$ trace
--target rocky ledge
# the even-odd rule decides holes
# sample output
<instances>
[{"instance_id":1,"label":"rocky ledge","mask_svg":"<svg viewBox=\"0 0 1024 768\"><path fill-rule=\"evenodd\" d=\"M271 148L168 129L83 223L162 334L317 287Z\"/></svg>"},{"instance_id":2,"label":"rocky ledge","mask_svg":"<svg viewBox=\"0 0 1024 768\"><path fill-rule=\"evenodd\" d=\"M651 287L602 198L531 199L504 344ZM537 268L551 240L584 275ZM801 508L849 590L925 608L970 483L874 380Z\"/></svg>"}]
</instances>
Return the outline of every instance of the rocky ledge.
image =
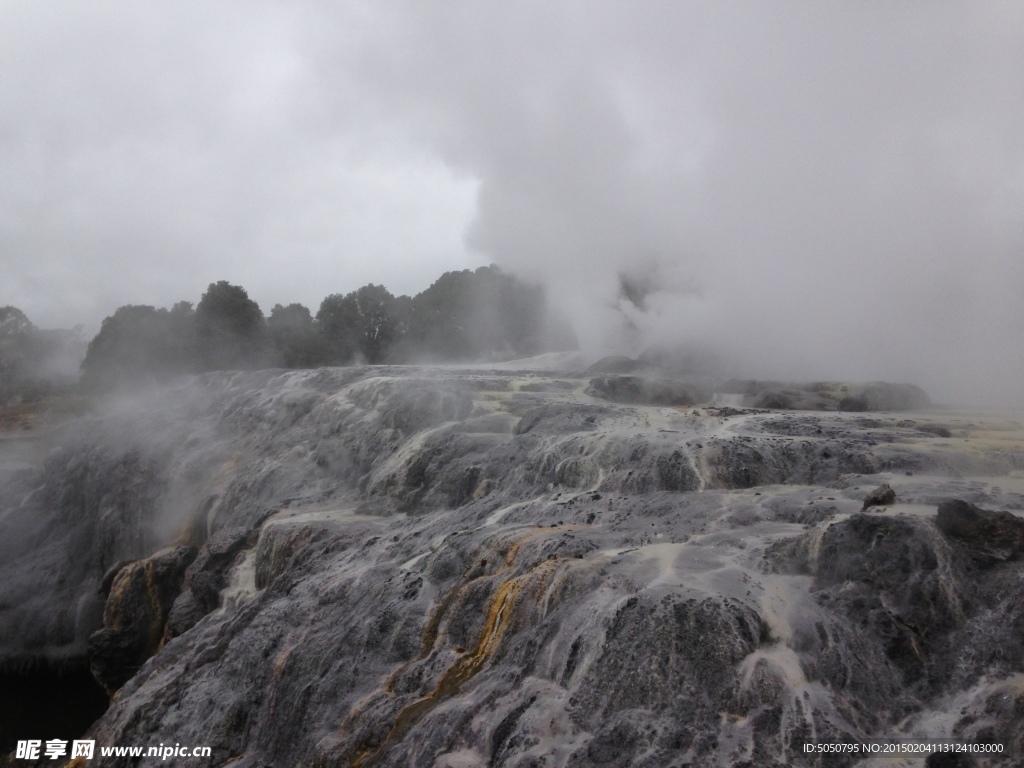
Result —
<instances>
[{"instance_id":1,"label":"rocky ledge","mask_svg":"<svg viewBox=\"0 0 1024 768\"><path fill-rule=\"evenodd\" d=\"M882 737L1024 740L1024 426L1012 417L947 411L875 412L857 409L805 411L752 408L700 384L516 371L365 368L208 375L116 405L55 432L44 462L5 473L0 506L0 666L85 661L114 698L89 733L101 744L192 744L212 747L211 766L715 766L854 765L857 757L809 757L801 745Z\"/></svg>"}]
</instances>

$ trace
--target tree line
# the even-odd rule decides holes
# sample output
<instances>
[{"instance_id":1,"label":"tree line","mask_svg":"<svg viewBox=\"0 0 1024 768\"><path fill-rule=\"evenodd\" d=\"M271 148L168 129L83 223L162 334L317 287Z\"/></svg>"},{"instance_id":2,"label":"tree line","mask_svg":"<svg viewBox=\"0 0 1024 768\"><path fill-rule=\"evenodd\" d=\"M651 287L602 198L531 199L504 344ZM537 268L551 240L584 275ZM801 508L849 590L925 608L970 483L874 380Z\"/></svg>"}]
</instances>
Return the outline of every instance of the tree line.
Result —
<instances>
[{"instance_id":1,"label":"tree line","mask_svg":"<svg viewBox=\"0 0 1024 768\"><path fill-rule=\"evenodd\" d=\"M379 364L512 358L575 345L571 330L563 323L551 323L543 288L523 282L493 266L446 273L416 297L394 296L383 286L370 284L346 294L332 294L323 299L315 315L302 304L275 305L267 317L242 287L223 281L211 284L196 305L182 301L168 309L136 305L122 306L103 321L99 332L89 343L81 368L83 385L93 389L143 383L182 373L275 367L302 368L359 363Z\"/></svg>"}]
</instances>

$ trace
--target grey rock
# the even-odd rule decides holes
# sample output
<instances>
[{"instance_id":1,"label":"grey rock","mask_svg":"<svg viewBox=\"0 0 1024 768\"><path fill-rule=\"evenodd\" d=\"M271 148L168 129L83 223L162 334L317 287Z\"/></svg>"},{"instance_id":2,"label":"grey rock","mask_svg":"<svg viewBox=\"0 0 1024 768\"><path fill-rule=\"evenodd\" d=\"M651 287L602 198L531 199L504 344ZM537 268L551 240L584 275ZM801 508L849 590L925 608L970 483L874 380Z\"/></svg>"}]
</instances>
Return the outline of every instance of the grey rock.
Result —
<instances>
[{"instance_id":1,"label":"grey rock","mask_svg":"<svg viewBox=\"0 0 1024 768\"><path fill-rule=\"evenodd\" d=\"M186 569L196 556L195 547L183 546L161 552L143 560L121 566L110 581L103 614L103 626L89 637L88 653L92 675L112 695L138 671L142 664L160 647L172 602L179 593Z\"/></svg>"},{"instance_id":2,"label":"grey rock","mask_svg":"<svg viewBox=\"0 0 1024 768\"><path fill-rule=\"evenodd\" d=\"M863 504L862 509L867 509L874 506L886 506L893 505L896 500L896 493L889 484L884 483L869 493L865 498Z\"/></svg>"},{"instance_id":3,"label":"grey rock","mask_svg":"<svg viewBox=\"0 0 1024 768\"><path fill-rule=\"evenodd\" d=\"M635 376L604 376L592 378L586 390L587 395L618 403L690 407L707 399L707 394L701 392L692 384L671 379L651 379Z\"/></svg>"},{"instance_id":4,"label":"grey rock","mask_svg":"<svg viewBox=\"0 0 1024 768\"><path fill-rule=\"evenodd\" d=\"M984 564L991 564L1024 557L1024 519L1005 511L995 512L982 509L967 501L957 499L944 502L938 508L936 525L945 536L963 546L973 559Z\"/></svg>"},{"instance_id":5,"label":"grey rock","mask_svg":"<svg viewBox=\"0 0 1024 768\"><path fill-rule=\"evenodd\" d=\"M800 764L800 740L838 741L887 736L940 717L967 736L1023 737L1015 681L1024 667L1024 602L1014 522L959 515L940 523L920 514L859 514L864 473L901 470L881 478L914 505L954 496L1019 512L1024 499L992 474L1024 465L1024 445L946 442L940 462L914 423L876 415L663 407L647 389L638 402L598 402L580 394L577 377L460 369L367 367L357 369L209 374L146 396L67 428L45 466L27 470L0 493L0 663L87 657L87 637L104 631L99 590L142 584L140 562L178 541L197 551L181 578L156 648L135 655L137 635L99 633L106 658L133 658L129 678L89 734L101 744L208 744L214 755L196 765L620 766ZM128 624L152 629L163 608ZM837 403L833 384L806 391Z\"/></svg>"},{"instance_id":6,"label":"grey rock","mask_svg":"<svg viewBox=\"0 0 1024 768\"><path fill-rule=\"evenodd\" d=\"M218 530L201 548L185 570L181 582L180 594L177 594L167 619L166 632L168 638L176 637L191 628L205 615L219 606L221 599L221 592L226 585L225 574L239 552L255 538L249 530L237 527Z\"/></svg>"}]
</instances>

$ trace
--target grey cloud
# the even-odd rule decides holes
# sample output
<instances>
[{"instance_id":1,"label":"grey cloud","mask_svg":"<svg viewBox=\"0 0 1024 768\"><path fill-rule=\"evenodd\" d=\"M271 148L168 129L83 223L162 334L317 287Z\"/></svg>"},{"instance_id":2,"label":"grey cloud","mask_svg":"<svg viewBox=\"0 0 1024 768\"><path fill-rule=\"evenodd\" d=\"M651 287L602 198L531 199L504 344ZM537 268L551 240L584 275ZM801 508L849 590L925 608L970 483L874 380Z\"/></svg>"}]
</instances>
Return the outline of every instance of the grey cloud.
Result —
<instances>
[{"instance_id":1,"label":"grey cloud","mask_svg":"<svg viewBox=\"0 0 1024 768\"><path fill-rule=\"evenodd\" d=\"M376 138L376 125L359 114L325 114L325 98L307 58L315 23L301 8L275 4L183 4L152 9L123 3L70 4L58 13L38 5L10 3L1 8L0 157L7 173L0 183L0 263L5 275L0 301L21 306L40 324L88 323L94 331L102 317L124 303L170 304L181 299L196 300L210 282L223 278L245 285L267 311L274 302L302 301L314 307L326 293L377 281L407 291L423 289L442 269L469 266L460 238L473 209L473 179L456 179L446 164L421 147Z\"/></svg>"}]
</instances>

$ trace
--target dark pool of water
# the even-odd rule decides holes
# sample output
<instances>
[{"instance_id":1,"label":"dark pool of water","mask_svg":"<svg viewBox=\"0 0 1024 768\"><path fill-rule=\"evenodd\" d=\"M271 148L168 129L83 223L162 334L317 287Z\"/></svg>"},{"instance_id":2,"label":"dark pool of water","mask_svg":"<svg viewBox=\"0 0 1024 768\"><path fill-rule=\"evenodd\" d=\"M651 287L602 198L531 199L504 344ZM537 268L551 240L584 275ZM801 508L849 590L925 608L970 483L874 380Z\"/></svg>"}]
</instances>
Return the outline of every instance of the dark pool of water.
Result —
<instances>
[{"instance_id":1,"label":"dark pool of water","mask_svg":"<svg viewBox=\"0 0 1024 768\"><path fill-rule=\"evenodd\" d=\"M62 739L70 741L81 736L93 722L101 716L108 706L107 696L90 674L87 664L83 663L63 669L57 669L44 665L22 672L0 672L0 756L14 750L18 740L33 739Z\"/></svg>"}]
</instances>

